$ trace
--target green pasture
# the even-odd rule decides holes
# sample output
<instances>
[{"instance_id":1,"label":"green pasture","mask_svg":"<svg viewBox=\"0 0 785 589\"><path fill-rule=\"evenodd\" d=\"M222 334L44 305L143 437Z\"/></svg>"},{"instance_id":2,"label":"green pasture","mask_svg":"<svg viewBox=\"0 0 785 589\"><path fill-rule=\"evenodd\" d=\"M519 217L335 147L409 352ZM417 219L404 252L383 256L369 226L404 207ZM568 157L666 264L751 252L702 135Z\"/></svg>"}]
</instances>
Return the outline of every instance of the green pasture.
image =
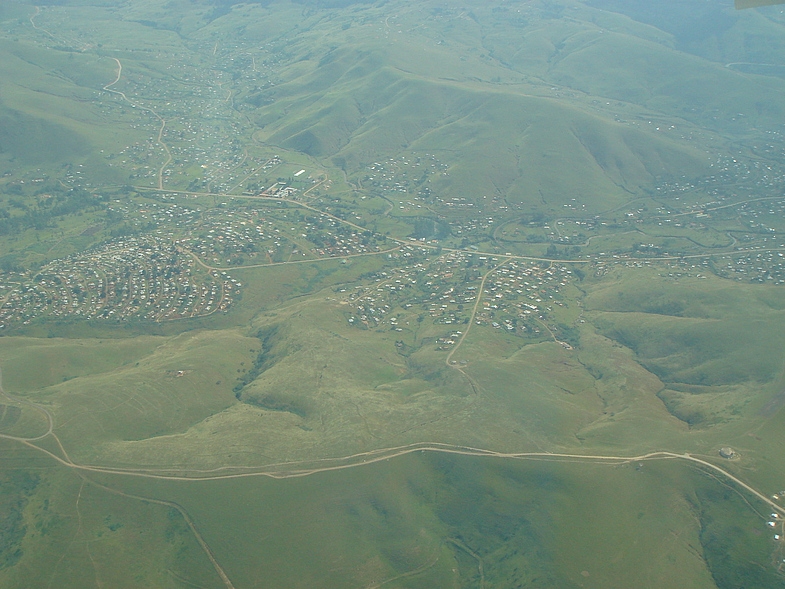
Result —
<instances>
[{"instance_id":1,"label":"green pasture","mask_svg":"<svg viewBox=\"0 0 785 589\"><path fill-rule=\"evenodd\" d=\"M467 589L498 587L765 589L783 587L784 529L766 525L772 508L701 465L671 459L602 463L579 459L538 461L419 452L364 465L365 452L419 443L450 444L501 451L630 457L656 451L688 453L719 466L770 497L785 489L785 363L785 289L720 278L711 271L726 250L756 270L779 263L783 79L749 72L782 61L783 20L776 9L738 12L692 0L671 7L677 17L633 1L491 2L263 2L66 0L39 6L0 2L0 221L26 219L24 228L6 222L0 235L1 271L30 272L124 234L167 239L195 238L195 226L142 218L157 204L187 206L224 220L248 205L270 207L282 222L273 256L222 251L203 259L242 284L227 312L167 322L36 319L0 338L0 368L6 397L0 403L0 587L225 588L215 563L238 589L316 587ZM540 294L542 319L510 306L502 317L538 326L539 334L470 323L442 324L427 309L491 268L462 260L449 280L439 259L469 253L579 259L554 298ZM302 203L376 233L381 248L431 231L429 249L285 262L292 248L313 244L300 227L312 209L241 198L248 185L272 183L302 170L326 182L305 196L310 181L292 180ZM279 467L288 473L329 464L353 466L294 478L195 478ZM348 322L360 305L359 295L386 317L401 316L401 325L374 328ZM55 215L46 207L74 187L105 197ZM380 272L407 285L405 296L384 291ZM438 340L460 329L452 356ZM683 15L707 14L716 34ZM54 419L53 436L27 443L47 430L46 411ZM154 280L176 280L161 263ZM738 452L733 461L719 457L723 445ZM259 169L276 154L282 164Z\"/></svg>"},{"instance_id":2,"label":"green pasture","mask_svg":"<svg viewBox=\"0 0 785 589\"><path fill-rule=\"evenodd\" d=\"M81 568L83 575L107 574L109 566L136 571L116 585L132 587L153 573L152 566L137 566L140 557L131 543L121 562L112 563L109 547L135 533L133 517L146 516L148 548L156 545L158 566L176 574L169 584L199 582L200 586L215 586L205 555L197 554L177 513L149 501L172 501L185 511L235 587L305 586L315 583L325 587L392 585L398 587L476 587L481 581L503 585L585 587L671 586L693 587L782 586L782 581L771 569L781 550L754 506L713 477L675 462L647 462L617 465L528 462L419 453L359 468L280 481L260 477L206 482L170 482L91 474L85 482L65 473L49 473L27 501L32 510L47 493L46 483L58 476L71 482L57 486L65 494L80 494L83 527L57 569L75 566L88 550L94 564ZM74 505L50 502L49 513L61 515ZM43 549L52 540L35 538Z\"/></svg>"},{"instance_id":3,"label":"green pasture","mask_svg":"<svg viewBox=\"0 0 785 589\"><path fill-rule=\"evenodd\" d=\"M747 382L761 385L774 381L782 371L782 361L779 355L783 297L779 291L741 286L713 277L703 279L687 278L673 284L661 279L650 271L628 272L616 285L613 294L601 286L587 297L587 309L596 310L595 321L602 331L632 349L645 364L666 382L708 386L719 385L734 385Z\"/></svg>"},{"instance_id":4,"label":"green pasture","mask_svg":"<svg viewBox=\"0 0 785 589\"><path fill-rule=\"evenodd\" d=\"M132 443L137 440L180 432L197 422L225 408L235 400L231 390L235 380L243 373L245 361L249 366L257 341L235 332L214 331L193 333L169 339L135 358L133 363L121 364L105 371L93 370L83 375L29 393L26 397L46 406L55 416L55 431L69 451L87 461L94 460L103 453L104 445L122 442ZM117 359L123 353L121 348L109 352Z\"/></svg>"},{"instance_id":5,"label":"green pasture","mask_svg":"<svg viewBox=\"0 0 785 589\"><path fill-rule=\"evenodd\" d=\"M157 587L178 588L197 578L201 587L221 587L220 582L180 513L172 506L125 498L102 489L69 470L55 467L38 453L3 441L4 459L0 474L3 485L3 515L0 520L3 532L0 548L0 578L3 585L9 587L41 586L88 587L109 584L116 587Z\"/></svg>"},{"instance_id":6,"label":"green pasture","mask_svg":"<svg viewBox=\"0 0 785 589\"><path fill-rule=\"evenodd\" d=\"M14 394L27 393L58 384L79 377L113 371L136 362L152 353L166 341L162 338L146 337L142 336L130 339L110 340L87 339L27 338L22 337L0 338L0 354L2 358L3 380L2 385L6 391Z\"/></svg>"},{"instance_id":7,"label":"green pasture","mask_svg":"<svg viewBox=\"0 0 785 589\"><path fill-rule=\"evenodd\" d=\"M260 313L249 333L211 330L176 336L56 345L60 340L28 340L15 356L21 360L35 353L49 357L50 373L34 374L12 361L4 370L7 390L22 392L54 411L57 432L72 455L105 463L176 465L192 468L223 465L257 465L281 460L336 457L364 450L432 439L489 448L633 454L652 450L691 451L712 455L751 428L761 414L777 418L780 371L775 355L766 356L748 340L738 338L736 321L593 310L603 290L589 296L589 322L581 328L579 349L568 350L553 342L504 335L492 327L472 325L451 366L446 365L447 352L438 351L427 341L443 334L443 325L418 329L412 353L402 354L394 342L401 336L395 332L357 330L346 323L342 305L331 290ZM673 332L680 320L691 330L703 324L712 346L677 342L655 334L665 325ZM93 346L104 364L66 373L71 364L90 357ZM704 313L720 313L723 294L717 288L703 303ZM739 359L717 371L712 355ZM756 451L744 452L747 465L764 458ZM646 347L634 346L638 332L647 334ZM713 381L695 382L698 374L712 374ZM674 350L665 360L659 357L670 347ZM773 326L769 337L777 338L776 322ZM567 321L576 311L563 310ZM734 334L723 341L722 329ZM764 296L758 304L774 304ZM724 296L741 287L733 284ZM774 375L767 382L765 369Z\"/></svg>"}]
</instances>

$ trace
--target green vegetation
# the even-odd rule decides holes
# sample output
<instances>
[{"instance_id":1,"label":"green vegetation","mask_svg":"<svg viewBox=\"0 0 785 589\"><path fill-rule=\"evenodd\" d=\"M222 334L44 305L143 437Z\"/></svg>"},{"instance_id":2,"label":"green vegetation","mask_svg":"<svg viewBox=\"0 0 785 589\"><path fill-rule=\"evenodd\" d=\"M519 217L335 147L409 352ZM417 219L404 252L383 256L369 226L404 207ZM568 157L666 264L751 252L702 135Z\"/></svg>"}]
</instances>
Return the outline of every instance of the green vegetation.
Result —
<instances>
[{"instance_id":1,"label":"green vegetation","mask_svg":"<svg viewBox=\"0 0 785 589\"><path fill-rule=\"evenodd\" d=\"M2 486L3 484L2 507L3 518L0 522L0 569L11 567L19 561L23 554L21 545L26 533L26 527L24 521L24 511L30 495L34 492L39 480L36 475L25 472L3 473Z\"/></svg>"},{"instance_id":2,"label":"green vegetation","mask_svg":"<svg viewBox=\"0 0 785 589\"><path fill-rule=\"evenodd\" d=\"M0 587L390 588L591 587L775 588L785 586L785 426L785 233L783 93L785 18L777 8L735 12L730 2L613 0L505 1L208 0L52 1L40 5L9 0L0 9Z\"/></svg>"}]
</instances>

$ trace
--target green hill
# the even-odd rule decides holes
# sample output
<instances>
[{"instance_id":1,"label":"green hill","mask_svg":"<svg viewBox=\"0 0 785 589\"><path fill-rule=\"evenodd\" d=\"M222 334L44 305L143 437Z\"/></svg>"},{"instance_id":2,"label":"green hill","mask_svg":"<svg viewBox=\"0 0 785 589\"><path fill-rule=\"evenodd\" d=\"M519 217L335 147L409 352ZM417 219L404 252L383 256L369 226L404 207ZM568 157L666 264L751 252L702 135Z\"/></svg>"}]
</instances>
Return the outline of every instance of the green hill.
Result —
<instances>
[{"instance_id":1,"label":"green hill","mask_svg":"<svg viewBox=\"0 0 785 589\"><path fill-rule=\"evenodd\" d=\"M83 156L90 152L91 146L86 138L59 124L4 107L0 106L0 153L26 164L52 163L76 156Z\"/></svg>"},{"instance_id":2,"label":"green hill","mask_svg":"<svg viewBox=\"0 0 785 589\"><path fill-rule=\"evenodd\" d=\"M0 0L0 571L0 587L227 588L672 588L699 589L782 588L785 551L785 360L785 135L783 125L785 19L778 8L735 13L731 0L166 0L51 0L38 4Z\"/></svg>"},{"instance_id":3,"label":"green hill","mask_svg":"<svg viewBox=\"0 0 785 589\"><path fill-rule=\"evenodd\" d=\"M651 131L631 128L579 106L513 89L483 87L477 84L422 78L385 64L388 60L382 52L344 53L317 65L313 71L276 89L269 95L274 104L258 109L258 119L264 126L263 135L267 141L320 158L328 158L351 174L374 162L407 151L441 153L444 160L454 162L447 177L438 180L435 185L443 194L457 191L474 202L486 195L502 196L510 203L541 203L558 206L574 197L605 209L651 187L656 180L676 174L696 176L705 170L706 157L691 148ZM281 118L281 113L294 111L301 116Z\"/></svg>"}]
</instances>

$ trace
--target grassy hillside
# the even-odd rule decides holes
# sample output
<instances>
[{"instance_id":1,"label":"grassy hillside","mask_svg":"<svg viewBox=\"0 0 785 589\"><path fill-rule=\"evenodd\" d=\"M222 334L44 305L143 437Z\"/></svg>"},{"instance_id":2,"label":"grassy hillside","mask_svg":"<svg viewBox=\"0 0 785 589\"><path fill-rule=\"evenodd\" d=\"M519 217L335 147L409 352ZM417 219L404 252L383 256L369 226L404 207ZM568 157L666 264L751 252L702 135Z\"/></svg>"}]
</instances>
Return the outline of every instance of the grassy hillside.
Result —
<instances>
[{"instance_id":1,"label":"grassy hillside","mask_svg":"<svg viewBox=\"0 0 785 589\"><path fill-rule=\"evenodd\" d=\"M610 283L592 293L587 300L588 308L598 312L596 323L602 332L633 350L640 362L660 378L665 387L659 394L673 414L694 427L703 427L736 420L744 416L760 415L779 393L783 376L783 362L776 350L781 349L782 296L779 290L741 288L719 283L706 290L693 283L667 285L657 281L648 273L630 274L611 287Z\"/></svg>"},{"instance_id":2,"label":"grassy hillside","mask_svg":"<svg viewBox=\"0 0 785 589\"><path fill-rule=\"evenodd\" d=\"M766 571L764 554L771 540L758 534L761 519L745 513L744 503L736 494L718 488L708 477L673 464L627 465L623 466L503 463L464 457L416 455L345 472L322 474L290 481L247 479L194 485L174 482L148 482L102 477L98 480L123 498L88 483L83 485L84 506L102 517L110 503L120 504L102 520L102 539L92 547L80 538L61 567L50 573L64 587L76 586L66 568L93 553L93 563L81 573L86 577L111 575L111 560L107 559L109 545L128 539L135 531L133 518L143 514L148 518L167 509L150 503L161 498L174 503L199 522L200 533L235 584L246 587L320 585L326 587L391 584L401 587L474 587L482 582L533 587L626 587L631 582L650 586L733 587L739 583L781 588L782 580ZM140 567L124 586L135 587L154 578L165 587L199 580L202 586L215 586L204 557L198 560L183 536L182 522L172 508L164 524L150 529L145 536L151 540L166 535L166 547L155 558L177 575L167 581L156 577L152 567ZM46 549L51 540L44 535L28 546ZM744 546L738 558L729 561L727 549ZM136 558L137 543L131 543L127 557ZM5 575L11 588L19 582Z\"/></svg>"},{"instance_id":3,"label":"grassy hillside","mask_svg":"<svg viewBox=\"0 0 785 589\"><path fill-rule=\"evenodd\" d=\"M48 164L76 156L85 155L90 151L91 147L87 140L64 126L6 108L0 108L0 154L10 158L13 163L20 162L27 164Z\"/></svg>"},{"instance_id":4,"label":"grassy hillside","mask_svg":"<svg viewBox=\"0 0 785 589\"><path fill-rule=\"evenodd\" d=\"M455 164L449 168L449 178L437 180L434 189L442 193L458 193L474 201L488 194L506 199L510 204L530 206L540 202L555 208L574 197L600 210L613 207L676 172L694 177L706 169L707 162L698 151L653 133L621 125L552 99L503 90L489 91L463 84L431 81L417 77L384 66L363 77L356 70L371 70L378 60L374 56L358 59L346 54L341 71L324 80L326 66L299 80L276 91L276 103L260 113L265 140L321 158L330 158L349 173L402 152L436 153ZM292 123L288 117L282 122L265 117L264 111L283 113L295 108L303 115ZM308 105L285 98L287 93L297 94L308 88ZM329 84L329 89L313 95L312 90Z\"/></svg>"},{"instance_id":5,"label":"grassy hillside","mask_svg":"<svg viewBox=\"0 0 785 589\"><path fill-rule=\"evenodd\" d=\"M675 45L679 50L695 54L724 64L735 61L770 63L782 63L776 58L782 55L782 42L781 33L784 22L780 10L766 7L758 10L743 12L735 11L731 5L718 7L697 1L676 2L672 1L662 2L656 10L650 3L637 0L626 2L615 0L592 0L589 4L600 9L617 12L671 35ZM746 38L746 42L740 42L741 38Z\"/></svg>"},{"instance_id":6,"label":"grassy hillside","mask_svg":"<svg viewBox=\"0 0 785 589\"><path fill-rule=\"evenodd\" d=\"M199 0L59 0L37 5L5 1L0 6L0 458L0 587L330 588L627 587L721 589L784 587L785 509L778 503L785 471L785 314L785 224L782 48L784 19L776 9L735 13L728 2L509 1Z\"/></svg>"},{"instance_id":7,"label":"grassy hillside","mask_svg":"<svg viewBox=\"0 0 785 589\"><path fill-rule=\"evenodd\" d=\"M32 165L49 165L84 161L100 147L117 147L117 133L106 127L107 120L95 101L96 93L114 78L113 63L110 59L64 51L47 51L26 42L18 42L5 39L0 42L0 74L6 82L0 90L0 155L12 160L14 165L22 168ZM96 180L107 173L105 163L98 159L97 163Z\"/></svg>"}]
</instances>

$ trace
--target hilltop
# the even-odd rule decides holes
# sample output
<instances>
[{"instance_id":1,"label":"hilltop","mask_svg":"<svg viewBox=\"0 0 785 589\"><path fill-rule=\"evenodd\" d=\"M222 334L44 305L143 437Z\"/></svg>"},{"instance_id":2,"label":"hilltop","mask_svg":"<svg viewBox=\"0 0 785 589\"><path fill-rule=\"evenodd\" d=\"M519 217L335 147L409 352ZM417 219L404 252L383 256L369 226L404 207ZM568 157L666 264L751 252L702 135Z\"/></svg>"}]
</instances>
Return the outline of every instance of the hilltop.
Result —
<instances>
[{"instance_id":1,"label":"hilltop","mask_svg":"<svg viewBox=\"0 0 785 589\"><path fill-rule=\"evenodd\" d=\"M783 122L785 15L777 8L736 13L729 2L578 0L259 0L132 0L56 0L38 5L10 0L0 6L0 366L0 586L15 587L422 587L783 587L785 455L783 448L785 283L785 129Z\"/></svg>"}]
</instances>

